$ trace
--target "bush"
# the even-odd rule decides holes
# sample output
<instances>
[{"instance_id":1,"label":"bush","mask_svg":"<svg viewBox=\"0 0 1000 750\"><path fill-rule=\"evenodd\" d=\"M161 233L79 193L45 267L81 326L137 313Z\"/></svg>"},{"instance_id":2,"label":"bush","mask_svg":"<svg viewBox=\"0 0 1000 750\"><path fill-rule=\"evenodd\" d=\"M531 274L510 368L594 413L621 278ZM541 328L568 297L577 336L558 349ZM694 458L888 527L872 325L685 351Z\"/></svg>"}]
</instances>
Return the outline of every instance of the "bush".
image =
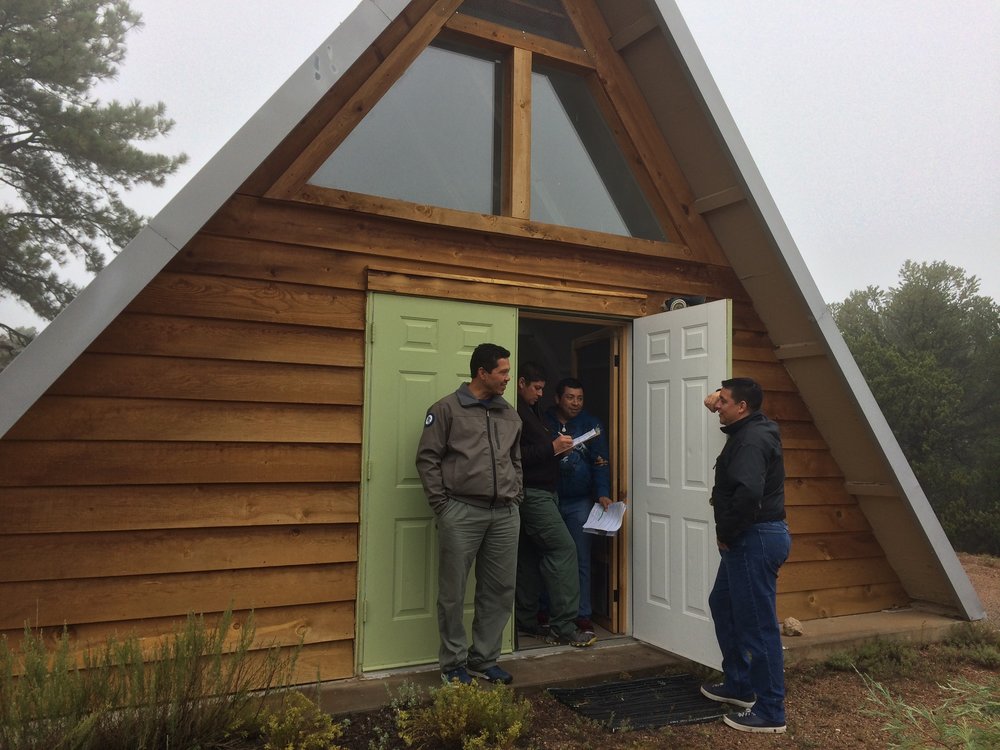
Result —
<instances>
[{"instance_id":1,"label":"bush","mask_svg":"<svg viewBox=\"0 0 1000 750\"><path fill-rule=\"evenodd\" d=\"M399 710L396 716L400 736L408 746L420 748L460 748L464 750L510 749L527 732L530 725L531 705L527 700L517 698L511 687L500 685L482 688L475 682L471 685L453 685L432 690L432 700L428 706Z\"/></svg>"},{"instance_id":2,"label":"bush","mask_svg":"<svg viewBox=\"0 0 1000 750\"><path fill-rule=\"evenodd\" d=\"M893 676L903 676L911 674L917 661L915 647L895 640L885 640L876 638L848 651L837 653L828 658L825 663L828 668L838 671L856 671L875 678L883 678Z\"/></svg>"},{"instance_id":3,"label":"bush","mask_svg":"<svg viewBox=\"0 0 1000 750\"><path fill-rule=\"evenodd\" d=\"M0 746L6 750L85 750L96 747L101 750L192 747L207 748L231 746L235 739L260 734L265 704L290 681L297 652L283 653L276 648L251 652L255 631L252 615L240 630L235 644L227 645L233 613L225 612L215 628L207 627L202 617L189 616L184 627L145 655L139 638L109 639L97 653L89 651L83 656L83 669L78 668L65 630L49 654L42 631L26 628L19 655L9 649L6 639L0 640Z\"/></svg>"},{"instance_id":4,"label":"bush","mask_svg":"<svg viewBox=\"0 0 1000 750\"><path fill-rule=\"evenodd\" d=\"M892 695L881 684L864 677L869 700L875 707L866 713L885 719L884 728L891 737L889 748L962 748L973 750L1000 747L1000 677L995 677L985 685L977 685L965 680L941 687L952 695L936 708L926 709L910 705Z\"/></svg>"},{"instance_id":5,"label":"bush","mask_svg":"<svg viewBox=\"0 0 1000 750\"><path fill-rule=\"evenodd\" d=\"M337 750L337 746L333 744L344 733L341 725L333 722L332 718L301 693L294 691L289 693L278 711L266 713L260 730L264 745L264 750Z\"/></svg>"},{"instance_id":6,"label":"bush","mask_svg":"<svg viewBox=\"0 0 1000 750\"><path fill-rule=\"evenodd\" d=\"M961 660L990 669L1000 669L1000 630L987 622L975 622L961 623L952 629L942 647L944 652L952 660Z\"/></svg>"}]
</instances>

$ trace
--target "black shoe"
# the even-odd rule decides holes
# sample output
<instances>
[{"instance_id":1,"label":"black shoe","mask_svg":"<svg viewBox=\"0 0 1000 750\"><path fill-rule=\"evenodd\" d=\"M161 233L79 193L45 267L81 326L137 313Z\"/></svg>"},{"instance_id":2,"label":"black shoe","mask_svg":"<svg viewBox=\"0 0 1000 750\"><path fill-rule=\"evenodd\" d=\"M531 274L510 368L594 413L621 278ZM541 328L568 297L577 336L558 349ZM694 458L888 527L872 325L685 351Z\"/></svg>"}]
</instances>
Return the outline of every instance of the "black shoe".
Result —
<instances>
[{"instance_id":1,"label":"black shoe","mask_svg":"<svg viewBox=\"0 0 1000 750\"><path fill-rule=\"evenodd\" d=\"M740 731L756 733L782 733L786 732L786 725L766 721L753 712L753 708L748 708L741 712L728 714L723 717L724 722L729 726Z\"/></svg>"},{"instance_id":2,"label":"black shoe","mask_svg":"<svg viewBox=\"0 0 1000 750\"><path fill-rule=\"evenodd\" d=\"M756 700L753 695L747 696L737 696L726 689L724 681L716 683L707 683L701 686L700 691L703 696L717 702L731 704L745 709L749 709L754 705Z\"/></svg>"},{"instance_id":3,"label":"black shoe","mask_svg":"<svg viewBox=\"0 0 1000 750\"><path fill-rule=\"evenodd\" d=\"M466 685L471 685L472 680L466 668L463 666L441 673L441 677L443 682L447 685L453 685L457 684Z\"/></svg>"}]
</instances>

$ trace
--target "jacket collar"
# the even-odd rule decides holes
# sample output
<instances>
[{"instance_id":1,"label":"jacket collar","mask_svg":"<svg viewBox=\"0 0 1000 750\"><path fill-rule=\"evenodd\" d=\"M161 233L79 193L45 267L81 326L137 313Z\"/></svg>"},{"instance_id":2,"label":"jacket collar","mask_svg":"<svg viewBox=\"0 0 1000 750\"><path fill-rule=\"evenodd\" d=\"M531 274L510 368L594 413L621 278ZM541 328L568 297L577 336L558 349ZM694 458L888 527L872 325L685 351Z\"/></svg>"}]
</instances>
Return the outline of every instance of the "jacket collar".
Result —
<instances>
[{"instance_id":1,"label":"jacket collar","mask_svg":"<svg viewBox=\"0 0 1000 750\"><path fill-rule=\"evenodd\" d=\"M758 422L767 418L760 410L753 412L746 417L730 425L725 425L720 427L721 431L728 435L732 435L741 430L748 424L752 422Z\"/></svg>"}]
</instances>

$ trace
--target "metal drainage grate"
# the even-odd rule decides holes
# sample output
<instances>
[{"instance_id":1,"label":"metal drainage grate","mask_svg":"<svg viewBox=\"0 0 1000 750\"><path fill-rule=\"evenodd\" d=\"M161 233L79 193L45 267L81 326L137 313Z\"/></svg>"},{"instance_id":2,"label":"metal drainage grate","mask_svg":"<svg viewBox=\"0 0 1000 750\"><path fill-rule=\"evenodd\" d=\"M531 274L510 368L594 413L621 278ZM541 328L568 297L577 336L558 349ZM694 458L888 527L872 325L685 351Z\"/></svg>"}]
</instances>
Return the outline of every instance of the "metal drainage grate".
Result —
<instances>
[{"instance_id":1,"label":"metal drainage grate","mask_svg":"<svg viewBox=\"0 0 1000 750\"><path fill-rule=\"evenodd\" d=\"M682 724L703 723L722 717L728 710L725 705L706 698L699 693L700 682L691 675L682 674L609 683L580 688L549 688L548 692L563 704L586 717L600 723L612 731L622 731Z\"/></svg>"}]
</instances>

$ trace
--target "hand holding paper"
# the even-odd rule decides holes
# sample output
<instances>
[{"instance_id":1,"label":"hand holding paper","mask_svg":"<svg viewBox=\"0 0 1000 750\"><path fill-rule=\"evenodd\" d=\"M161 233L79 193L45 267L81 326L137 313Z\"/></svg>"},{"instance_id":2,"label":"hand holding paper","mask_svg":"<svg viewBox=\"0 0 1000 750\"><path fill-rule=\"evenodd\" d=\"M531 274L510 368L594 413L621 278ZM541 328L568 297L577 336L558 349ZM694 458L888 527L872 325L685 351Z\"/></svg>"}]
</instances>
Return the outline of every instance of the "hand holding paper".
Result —
<instances>
[{"instance_id":1,"label":"hand holding paper","mask_svg":"<svg viewBox=\"0 0 1000 750\"><path fill-rule=\"evenodd\" d=\"M583 526L583 532L592 534L606 536L614 536L621 527L627 506L621 501L612 503L605 509L598 503L594 504L589 517Z\"/></svg>"}]
</instances>

